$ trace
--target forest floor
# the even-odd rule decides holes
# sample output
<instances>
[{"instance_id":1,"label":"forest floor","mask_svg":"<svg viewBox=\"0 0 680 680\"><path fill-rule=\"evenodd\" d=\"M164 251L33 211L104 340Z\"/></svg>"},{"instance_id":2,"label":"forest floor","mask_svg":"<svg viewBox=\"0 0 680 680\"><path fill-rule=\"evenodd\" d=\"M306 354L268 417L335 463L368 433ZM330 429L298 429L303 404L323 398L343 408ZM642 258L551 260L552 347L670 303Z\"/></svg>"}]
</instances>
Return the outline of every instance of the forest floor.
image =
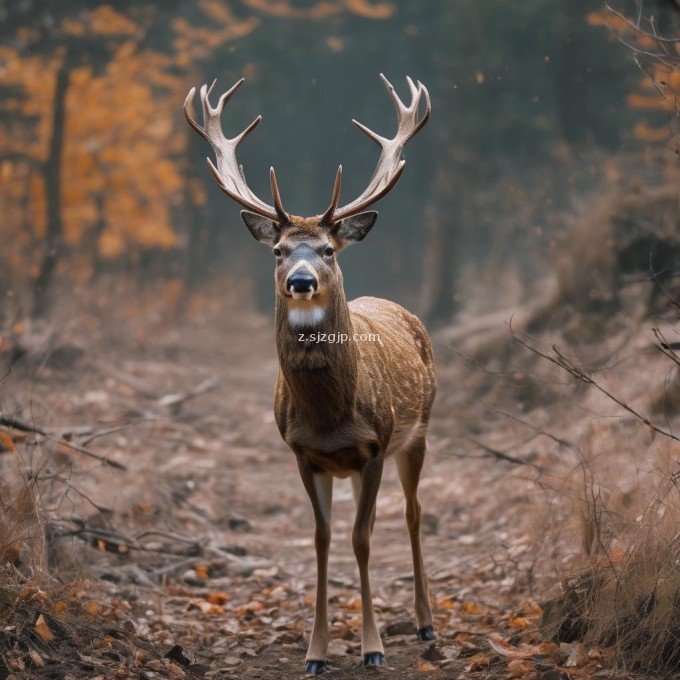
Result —
<instances>
[{"instance_id":1,"label":"forest floor","mask_svg":"<svg viewBox=\"0 0 680 680\"><path fill-rule=\"evenodd\" d=\"M0 467L3 507L13 509L2 530L15 532L14 568L18 575L37 565L54 576L18 582L18 599L3 631L1 678L242 678L249 680L303 677L306 644L311 626L315 579L313 519L292 458L273 422L272 395L277 366L271 319L240 311L225 314L221 322L196 314L178 322L134 320L116 327L77 320L50 334L49 350L19 359L2 383L0 413L41 431L29 433L17 425L0 430ZM508 678L633 677L614 665L611 649L545 641L539 631L540 603L559 592L560 580L584 566L597 552L583 537L589 491L599 473L598 494L614 503L621 493L636 494L642 472L660 468L676 454L676 443L651 429L598 390L526 349L509 333L509 314L485 332L486 350L467 356L473 332L459 334L472 321L461 320L453 334L467 339L458 346L444 333L435 337L439 390L429 433L429 453L419 490L423 511L423 545L438 638L433 644L415 640L410 551L403 518L403 499L394 467L389 464L381 488L371 554L372 586L388 664L379 670L360 667L360 613L357 571L350 541L354 505L348 481L335 481L330 568L331 634L329 680L364 678ZM541 351L578 336L578 354L608 390L648 413L653 396L662 394L672 367L654 347L651 326L628 314L614 320L606 334L597 320L536 340ZM16 508L24 484L39 508L21 515ZM623 544L610 535L604 555ZM87 454L93 453L125 467L115 468ZM667 413L659 427L670 426Z\"/></svg>"}]
</instances>

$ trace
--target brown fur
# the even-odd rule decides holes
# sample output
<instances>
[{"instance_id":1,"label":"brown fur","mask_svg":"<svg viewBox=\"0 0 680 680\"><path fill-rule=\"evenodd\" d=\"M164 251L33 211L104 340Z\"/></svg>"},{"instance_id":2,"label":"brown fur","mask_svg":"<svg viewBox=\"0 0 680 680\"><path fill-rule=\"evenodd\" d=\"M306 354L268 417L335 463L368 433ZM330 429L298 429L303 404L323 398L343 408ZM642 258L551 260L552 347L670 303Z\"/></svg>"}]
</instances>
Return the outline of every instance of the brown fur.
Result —
<instances>
[{"instance_id":1,"label":"brown fur","mask_svg":"<svg viewBox=\"0 0 680 680\"><path fill-rule=\"evenodd\" d=\"M312 220L301 220L282 230L275 247L281 252L276 273L276 343L280 367L275 390L275 419L283 438L296 456L303 483L311 500L316 519L317 597L314 626L307 656L308 660L325 660L328 638L326 592L328 550L330 543L330 497L333 477L353 476L357 510L352 542L359 566L362 596L362 653L384 653L373 612L368 573L370 535L375 517L375 501L385 459L394 453L406 499L406 517L413 554L417 627L424 629L433 625L420 544L420 506L417 499L417 488L425 453L425 434L436 389L431 342L420 320L394 302L365 296L348 304L344 295L342 275L335 259L320 255L329 244L341 251L343 244ZM287 289L288 276L302 260L293 253L303 245L305 267L314 272L318 285L310 300L296 300ZM288 317L291 310L303 310L307 304L325 307L323 319L312 328L292 327ZM310 333L343 335L348 340L341 343L315 342L307 338ZM354 339L355 334L371 335L377 341Z\"/></svg>"},{"instance_id":2,"label":"brown fur","mask_svg":"<svg viewBox=\"0 0 680 680\"><path fill-rule=\"evenodd\" d=\"M355 200L339 208L342 168L338 168L331 203L325 214L310 218L291 216L283 208L273 167L270 175L274 207L266 204L251 193L236 159L236 146L259 123L259 118L240 135L228 140L222 132L220 118L224 105L243 79L221 97L216 107L209 105L210 88L203 86L200 93L204 114L204 126L197 125L193 108L193 87L183 105L188 122L213 145L218 165L209 164L222 190L248 209L241 214L254 239L270 246L276 258L276 343L280 366L275 393L275 418L282 436L296 456L301 478L311 502L316 524L317 590L314 625L307 654L307 671L316 674L324 670L329 638L327 604L328 563L333 476L351 476L357 505L352 542L359 570L362 606L362 650L365 665L383 665L384 651L374 616L368 568L371 536L384 459L394 453L406 501L406 518L413 554L417 626L421 639L432 639L432 618L420 545L420 508L416 493L425 453L425 433L435 392L432 350L426 331L418 319L394 303L373 298L361 298L347 305L336 255L349 244L362 240L374 225L377 213L364 210L390 191L400 177L405 162L401 157L404 146L429 120L431 109L427 88L407 78L412 101L406 106L387 79L380 75L397 110L398 128L393 139L386 139L357 123L358 128L381 146L380 160L368 187ZM342 343L317 342L306 336L311 333L343 337ZM355 338L355 334L375 334L374 340ZM419 117L419 106L425 99L425 114Z\"/></svg>"}]
</instances>

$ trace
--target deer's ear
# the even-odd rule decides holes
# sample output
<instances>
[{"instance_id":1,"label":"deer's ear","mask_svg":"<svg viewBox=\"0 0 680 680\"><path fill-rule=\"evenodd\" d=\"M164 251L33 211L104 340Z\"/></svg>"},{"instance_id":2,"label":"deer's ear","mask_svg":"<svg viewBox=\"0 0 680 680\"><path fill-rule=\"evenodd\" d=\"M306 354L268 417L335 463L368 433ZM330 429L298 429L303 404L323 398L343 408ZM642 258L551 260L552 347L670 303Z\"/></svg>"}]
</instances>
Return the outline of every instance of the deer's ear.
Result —
<instances>
[{"instance_id":1,"label":"deer's ear","mask_svg":"<svg viewBox=\"0 0 680 680\"><path fill-rule=\"evenodd\" d=\"M240 213L243 220L251 234L256 240L266 245L273 247L278 239L280 232L278 225L271 220L265 217L249 211L244 210Z\"/></svg>"},{"instance_id":2,"label":"deer's ear","mask_svg":"<svg viewBox=\"0 0 680 680\"><path fill-rule=\"evenodd\" d=\"M332 233L342 249L353 243L363 240L373 226L379 214L375 211L367 211L344 219L337 223Z\"/></svg>"}]
</instances>

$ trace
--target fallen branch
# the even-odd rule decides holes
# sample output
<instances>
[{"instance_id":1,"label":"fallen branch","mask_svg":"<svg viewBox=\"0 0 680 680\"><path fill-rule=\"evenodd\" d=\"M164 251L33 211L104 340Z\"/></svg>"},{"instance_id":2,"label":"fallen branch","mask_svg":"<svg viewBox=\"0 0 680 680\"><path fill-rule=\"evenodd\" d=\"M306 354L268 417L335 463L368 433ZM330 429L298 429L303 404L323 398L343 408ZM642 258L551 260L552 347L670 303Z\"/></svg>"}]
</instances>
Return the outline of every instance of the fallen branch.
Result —
<instances>
[{"instance_id":1,"label":"fallen branch","mask_svg":"<svg viewBox=\"0 0 680 680\"><path fill-rule=\"evenodd\" d=\"M53 439L52 441L58 445L62 446L99 461L106 465L122 471L127 471L128 467L119 462L113 460L101 454L98 454L79 444L63 439Z\"/></svg>"},{"instance_id":2,"label":"fallen branch","mask_svg":"<svg viewBox=\"0 0 680 680\"><path fill-rule=\"evenodd\" d=\"M543 467L521 458L512 455L500 450L491 447L471 437L467 437L466 439L475 445L479 447L489 455L505 462L515 465L527 465L541 472L545 471Z\"/></svg>"},{"instance_id":3,"label":"fallen branch","mask_svg":"<svg viewBox=\"0 0 680 680\"><path fill-rule=\"evenodd\" d=\"M34 425L29 424L22 421L13 416L4 416L0 415L0 426L4 426L11 429L15 429L26 432L39 434L45 436L48 434L43 430Z\"/></svg>"},{"instance_id":4,"label":"fallen branch","mask_svg":"<svg viewBox=\"0 0 680 680\"><path fill-rule=\"evenodd\" d=\"M61 446L97 460L109 466L124 471L128 470L126 466L103 455L94 452L82 445L68 440L63 436L56 437L52 436L45 430L34 425L26 423L12 416L0 416L0 425L8 428L39 435L49 441Z\"/></svg>"},{"instance_id":5,"label":"fallen branch","mask_svg":"<svg viewBox=\"0 0 680 680\"><path fill-rule=\"evenodd\" d=\"M184 403L188 401L212 390L216 387L217 383L215 379L210 378L205 380L193 389L183 393L170 394L166 395L158 400L158 404L169 410L171 414L175 415L179 413Z\"/></svg>"},{"instance_id":6,"label":"fallen branch","mask_svg":"<svg viewBox=\"0 0 680 680\"><path fill-rule=\"evenodd\" d=\"M587 372L565 356L556 346L552 345L553 356L540 350L523 340L510 328L511 335L520 345L564 370L578 380L593 387L655 432L680 443L680 438L669 431L655 425L644 415L615 395L610 392L600 384Z\"/></svg>"}]
</instances>

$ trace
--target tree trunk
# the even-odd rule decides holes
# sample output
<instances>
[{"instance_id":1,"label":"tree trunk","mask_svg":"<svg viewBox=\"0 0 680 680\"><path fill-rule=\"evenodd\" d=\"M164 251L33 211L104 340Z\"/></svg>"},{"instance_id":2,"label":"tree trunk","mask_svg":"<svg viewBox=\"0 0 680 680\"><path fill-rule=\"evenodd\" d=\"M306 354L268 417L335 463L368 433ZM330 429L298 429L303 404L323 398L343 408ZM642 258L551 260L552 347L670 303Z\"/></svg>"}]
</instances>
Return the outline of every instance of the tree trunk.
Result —
<instances>
[{"instance_id":1,"label":"tree trunk","mask_svg":"<svg viewBox=\"0 0 680 680\"><path fill-rule=\"evenodd\" d=\"M63 230L61 192L61 169L64 143L65 121L65 100L69 84L71 65L68 52L66 52L56 76L56 80L52 118L52 130L47 159L42 167L46 196L47 224L43 256L38 273L34 282L34 298L33 317L43 317L48 313L51 303L51 289L57 265L63 249Z\"/></svg>"},{"instance_id":2,"label":"tree trunk","mask_svg":"<svg viewBox=\"0 0 680 680\"><path fill-rule=\"evenodd\" d=\"M589 129L588 109L591 104L589 94L588 60L592 58L587 48L583 27L584 18L590 3L586 0L562 0L562 8L565 24L564 31L558 53L558 76L555 80L556 112L564 141L572 145L582 145L587 142Z\"/></svg>"},{"instance_id":3,"label":"tree trunk","mask_svg":"<svg viewBox=\"0 0 680 680\"><path fill-rule=\"evenodd\" d=\"M456 237L452 201L447 199L451 194L451 166L445 162L441 162L437 171L431 198L427 205L425 216L425 240L423 258L423 275L421 291L421 315L424 321L432 327L437 327L451 320L457 308L454 297L455 283L454 271L456 262Z\"/></svg>"}]
</instances>

